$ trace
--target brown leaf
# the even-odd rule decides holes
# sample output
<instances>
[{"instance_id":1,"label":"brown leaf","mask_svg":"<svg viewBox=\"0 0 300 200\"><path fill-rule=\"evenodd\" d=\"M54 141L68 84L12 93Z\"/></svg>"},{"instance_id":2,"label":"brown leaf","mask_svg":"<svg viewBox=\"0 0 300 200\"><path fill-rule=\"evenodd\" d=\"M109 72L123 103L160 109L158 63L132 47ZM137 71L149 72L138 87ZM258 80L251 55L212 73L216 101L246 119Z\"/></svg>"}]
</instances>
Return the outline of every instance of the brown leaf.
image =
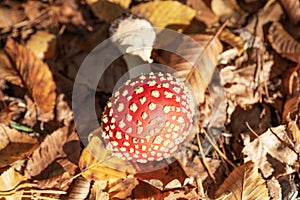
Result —
<instances>
[{"instance_id":1,"label":"brown leaf","mask_svg":"<svg viewBox=\"0 0 300 200\"><path fill-rule=\"evenodd\" d=\"M246 155L245 161L251 160L261 171L264 177L269 177L275 170L275 173L281 173L279 170L285 166L293 165L298 161L298 156L289 146L285 145L288 144L287 134L284 126L282 125L277 127L271 128L250 143L246 144L243 150L244 155ZM274 159L278 160L276 163ZM281 164L277 162L281 162Z\"/></svg>"},{"instance_id":2,"label":"brown leaf","mask_svg":"<svg viewBox=\"0 0 300 200\"><path fill-rule=\"evenodd\" d=\"M243 53L244 49L244 41L240 38L242 37L237 36L230 31L230 29L225 29L221 32L220 36L220 40L221 40L229 44L233 47L237 49L238 51L238 56L239 56Z\"/></svg>"},{"instance_id":3,"label":"brown leaf","mask_svg":"<svg viewBox=\"0 0 300 200\"><path fill-rule=\"evenodd\" d=\"M135 178L131 177L131 178L122 179L110 180L108 183L108 192L111 198L125 199L127 197L131 195L133 189L138 185L139 181Z\"/></svg>"},{"instance_id":4,"label":"brown leaf","mask_svg":"<svg viewBox=\"0 0 300 200\"><path fill-rule=\"evenodd\" d=\"M220 19L223 22L227 20L228 20L228 25L231 26L237 26L243 24L245 20L246 16L245 12L242 10L241 9L236 0L212 0L211 3L211 7L213 11Z\"/></svg>"},{"instance_id":5,"label":"brown leaf","mask_svg":"<svg viewBox=\"0 0 300 200\"><path fill-rule=\"evenodd\" d=\"M120 158L111 155L112 152L107 149L102 145L101 146L102 141L97 136L93 136L87 146L82 153L78 164L80 169L82 170L82 176L89 180L107 180L115 178L123 178L127 177L127 172L132 173L135 171L133 170L130 163L128 163Z\"/></svg>"},{"instance_id":6,"label":"brown leaf","mask_svg":"<svg viewBox=\"0 0 300 200\"><path fill-rule=\"evenodd\" d=\"M34 33L26 43L26 48L27 48L33 52L37 57L37 58L44 59L50 58L55 56L56 50L56 36L46 31L37 31L35 34Z\"/></svg>"},{"instance_id":7,"label":"brown leaf","mask_svg":"<svg viewBox=\"0 0 300 200\"><path fill-rule=\"evenodd\" d=\"M0 168L8 165L31 154L37 147L39 143L37 138L26 133L19 132L14 129L12 129L5 125L1 123L0 126Z\"/></svg>"},{"instance_id":8,"label":"brown leaf","mask_svg":"<svg viewBox=\"0 0 300 200\"><path fill-rule=\"evenodd\" d=\"M8 8L2 7L0 9L0 28L10 28L8 27L13 26L18 23L25 19L25 17L24 13L20 10L16 10L12 8Z\"/></svg>"},{"instance_id":9,"label":"brown leaf","mask_svg":"<svg viewBox=\"0 0 300 200\"><path fill-rule=\"evenodd\" d=\"M0 192L9 191L14 189L22 182L27 180L27 179L15 170L14 167L10 167L8 170L1 174L0 179Z\"/></svg>"},{"instance_id":10,"label":"brown leaf","mask_svg":"<svg viewBox=\"0 0 300 200\"><path fill-rule=\"evenodd\" d=\"M300 1L298 0L291 0L287 1L283 0L278 1L280 2L282 6L292 23L295 25L299 22L300 18Z\"/></svg>"},{"instance_id":11,"label":"brown leaf","mask_svg":"<svg viewBox=\"0 0 300 200\"><path fill-rule=\"evenodd\" d=\"M293 119L294 118L298 118L294 116L300 115L299 114L300 106L300 96L295 96L285 102L283 110L283 117L284 121L288 121Z\"/></svg>"},{"instance_id":12,"label":"brown leaf","mask_svg":"<svg viewBox=\"0 0 300 200\"><path fill-rule=\"evenodd\" d=\"M106 22L111 22L114 20L118 17L127 12L128 11L119 5L105 0L87 0L87 2L94 14L96 16L101 20L108 21Z\"/></svg>"},{"instance_id":13,"label":"brown leaf","mask_svg":"<svg viewBox=\"0 0 300 200\"><path fill-rule=\"evenodd\" d=\"M86 199L88 195L90 192L90 188L91 184L90 181L87 180L81 176L77 178L73 181L70 191L68 193L67 197L65 198L62 197L62 199L75 200L81 200Z\"/></svg>"},{"instance_id":14,"label":"brown leaf","mask_svg":"<svg viewBox=\"0 0 300 200\"><path fill-rule=\"evenodd\" d=\"M25 171L25 176L31 178L29 177L34 177L39 175L49 166L56 161L56 162L60 160L64 160L63 164L66 171L67 171L72 175L74 174L74 170L73 166L77 163L81 149L78 136L74 131L70 132L68 131L68 127L64 127L54 131L51 135L47 135L46 137L39 147L32 155L29 159ZM71 168L66 167L70 166Z\"/></svg>"},{"instance_id":15,"label":"brown leaf","mask_svg":"<svg viewBox=\"0 0 300 200\"><path fill-rule=\"evenodd\" d=\"M141 3L131 8L131 12L134 14L147 19L154 25L152 26L163 28L168 26L177 25L189 25L191 21L195 16L196 15L196 11L189 7L177 1L152 1L145 3Z\"/></svg>"},{"instance_id":16,"label":"brown leaf","mask_svg":"<svg viewBox=\"0 0 300 200\"><path fill-rule=\"evenodd\" d=\"M216 198L226 195L223 199L234 200L256 199L265 200L269 199L268 189L267 191L266 183L262 177L258 170L253 163L248 162L234 169L227 178L224 182L219 188L216 193Z\"/></svg>"},{"instance_id":17,"label":"brown leaf","mask_svg":"<svg viewBox=\"0 0 300 200\"><path fill-rule=\"evenodd\" d=\"M277 22L273 22L268 31L268 39L275 50L278 53L282 56L288 58L288 59L298 63L300 62L300 44L288 33L286 31L281 24Z\"/></svg>"},{"instance_id":18,"label":"brown leaf","mask_svg":"<svg viewBox=\"0 0 300 200\"><path fill-rule=\"evenodd\" d=\"M4 49L7 54L12 62L11 69L12 67L16 74L11 74L11 76L18 74L22 84L18 84L19 86L24 87L29 91L35 102L40 109L44 113L52 113L55 105L56 97L56 88L55 83L53 79L51 71L49 69L48 65L41 60L37 58L34 54L27 49L10 38L8 38L6 45Z\"/></svg>"},{"instance_id":19,"label":"brown leaf","mask_svg":"<svg viewBox=\"0 0 300 200\"><path fill-rule=\"evenodd\" d=\"M153 171L144 173L139 173L135 175L138 179L143 180L147 180L156 179L161 181L163 185L163 188L170 182L174 180L174 179L178 179L181 184L183 185L184 181L187 177L186 173L185 172L178 161L176 159L176 161L165 167L158 170Z\"/></svg>"},{"instance_id":20,"label":"brown leaf","mask_svg":"<svg viewBox=\"0 0 300 200\"><path fill-rule=\"evenodd\" d=\"M16 85L23 86L22 80L21 77L20 78L16 69L12 68L12 64L9 58L3 50L1 50L0 53L0 79L2 79L11 82L11 83Z\"/></svg>"},{"instance_id":21,"label":"brown leaf","mask_svg":"<svg viewBox=\"0 0 300 200\"><path fill-rule=\"evenodd\" d=\"M204 94L207 87L213 76L214 71L216 67L218 54L222 52L222 45L218 39L214 39L210 44L202 56L200 60L198 60L201 53L203 49L207 44L213 37L213 35L195 34L194 35L188 35L200 45L194 45L196 44L188 40L185 41L186 38L181 42L176 51L178 51L180 55L184 55L184 57L188 58L189 62L182 58L183 56L179 57L178 55L172 54L170 60L169 66L172 66L176 71L174 75L181 77L187 77L192 69L197 68L189 79L189 83L191 86L192 92L195 98L197 103L202 103L204 100Z\"/></svg>"},{"instance_id":22,"label":"brown leaf","mask_svg":"<svg viewBox=\"0 0 300 200\"><path fill-rule=\"evenodd\" d=\"M109 2L120 5L121 6L126 9L128 9L132 1L133 0L108 0Z\"/></svg>"},{"instance_id":23,"label":"brown leaf","mask_svg":"<svg viewBox=\"0 0 300 200\"><path fill-rule=\"evenodd\" d=\"M197 13L195 17L196 19L205 23L209 27L214 25L217 24L219 19L218 18L206 4L204 1L200 0L187 0L186 4L192 8L197 11Z\"/></svg>"}]
</instances>

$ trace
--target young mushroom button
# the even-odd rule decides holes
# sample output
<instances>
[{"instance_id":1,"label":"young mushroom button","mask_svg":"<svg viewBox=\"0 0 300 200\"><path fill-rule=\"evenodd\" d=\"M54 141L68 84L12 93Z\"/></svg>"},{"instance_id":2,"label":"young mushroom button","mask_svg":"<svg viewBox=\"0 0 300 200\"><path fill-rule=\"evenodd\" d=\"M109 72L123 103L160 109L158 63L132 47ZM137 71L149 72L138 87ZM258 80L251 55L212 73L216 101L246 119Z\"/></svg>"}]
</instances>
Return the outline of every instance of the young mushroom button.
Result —
<instances>
[{"instance_id":1,"label":"young mushroom button","mask_svg":"<svg viewBox=\"0 0 300 200\"><path fill-rule=\"evenodd\" d=\"M165 158L168 158L177 151L179 146L186 138L190 131L192 125L193 109L193 102L188 90L185 86L183 82L175 78L171 74L153 73L148 73L129 80L114 93L107 104L101 119L103 135L107 142L109 147L111 147L115 155L122 157L123 159L135 161L141 163L145 163L149 161L159 161Z\"/></svg>"}]
</instances>

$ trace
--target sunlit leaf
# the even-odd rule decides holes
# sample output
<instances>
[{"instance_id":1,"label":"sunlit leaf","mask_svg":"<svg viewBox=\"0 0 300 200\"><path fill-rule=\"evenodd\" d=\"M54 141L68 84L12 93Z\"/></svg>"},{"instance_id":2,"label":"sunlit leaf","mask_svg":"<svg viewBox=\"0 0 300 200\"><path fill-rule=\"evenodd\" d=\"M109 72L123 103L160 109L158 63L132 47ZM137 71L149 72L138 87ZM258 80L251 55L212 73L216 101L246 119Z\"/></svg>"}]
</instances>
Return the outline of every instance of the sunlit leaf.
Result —
<instances>
[{"instance_id":1,"label":"sunlit leaf","mask_svg":"<svg viewBox=\"0 0 300 200\"><path fill-rule=\"evenodd\" d=\"M269 200L269 196L267 187L265 182L258 170L253 163L249 162L234 169L219 188L215 194L216 198L223 196L225 197L224 200L251 200L255 199L264 200Z\"/></svg>"},{"instance_id":2,"label":"sunlit leaf","mask_svg":"<svg viewBox=\"0 0 300 200\"><path fill-rule=\"evenodd\" d=\"M195 16L196 15L196 11L189 7L177 1L152 1L145 3L141 3L131 8L131 12L141 17L143 17L147 19L152 23L154 27L158 27L162 28L174 25L189 25L191 21Z\"/></svg>"},{"instance_id":3,"label":"sunlit leaf","mask_svg":"<svg viewBox=\"0 0 300 200\"><path fill-rule=\"evenodd\" d=\"M4 49L7 54L12 62L11 69L12 67L16 74L11 74L11 76L18 75L21 80L19 86L24 87L29 91L37 105L43 113L52 113L55 105L56 97L56 86L51 72L49 69L48 65L38 58L30 51L10 38L8 38L6 45ZM10 79L7 80L10 81Z\"/></svg>"}]
</instances>

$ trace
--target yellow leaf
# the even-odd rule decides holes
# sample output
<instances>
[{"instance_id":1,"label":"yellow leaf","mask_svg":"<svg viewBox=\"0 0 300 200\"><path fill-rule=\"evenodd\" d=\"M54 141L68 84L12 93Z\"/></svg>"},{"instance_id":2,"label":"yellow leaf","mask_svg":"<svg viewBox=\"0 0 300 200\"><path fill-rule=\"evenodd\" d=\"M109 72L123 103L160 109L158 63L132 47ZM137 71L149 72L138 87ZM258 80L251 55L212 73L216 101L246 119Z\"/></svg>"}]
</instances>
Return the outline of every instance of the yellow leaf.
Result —
<instances>
[{"instance_id":1,"label":"yellow leaf","mask_svg":"<svg viewBox=\"0 0 300 200\"><path fill-rule=\"evenodd\" d=\"M189 7L184 5L177 1L150 1L152 2L145 3L141 3L133 7L132 7L131 11L132 13L145 18L149 20L153 25L153 26L163 28L169 26L169 27L173 25L189 25L191 21L195 16L196 15L196 11Z\"/></svg>"},{"instance_id":2,"label":"yellow leaf","mask_svg":"<svg viewBox=\"0 0 300 200\"><path fill-rule=\"evenodd\" d=\"M268 191L265 180L262 177L258 170L252 162L248 162L234 169L234 170L223 183L219 188L216 193L216 199L222 197L227 200L246 200L246 199L250 200L254 199L265 200L271 199L269 197Z\"/></svg>"},{"instance_id":3,"label":"yellow leaf","mask_svg":"<svg viewBox=\"0 0 300 200\"><path fill-rule=\"evenodd\" d=\"M79 163L79 167L82 171L82 176L89 180L107 180L115 178L123 178L127 177L128 173L134 173L134 171L131 167L131 164L125 161L118 157L112 155L111 152L103 147L102 142L97 136L92 136L91 140L87 146L83 151L80 158Z\"/></svg>"}]
</instances>

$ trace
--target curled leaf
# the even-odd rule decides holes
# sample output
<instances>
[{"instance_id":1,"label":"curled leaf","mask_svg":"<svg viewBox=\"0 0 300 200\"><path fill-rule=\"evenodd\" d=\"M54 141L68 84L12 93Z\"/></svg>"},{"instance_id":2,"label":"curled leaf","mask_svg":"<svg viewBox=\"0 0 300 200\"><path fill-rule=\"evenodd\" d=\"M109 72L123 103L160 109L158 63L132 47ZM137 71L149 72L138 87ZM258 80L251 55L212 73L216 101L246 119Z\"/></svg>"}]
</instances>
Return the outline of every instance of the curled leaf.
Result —
<instances>
[{"instance_id":1,"label":"curled leaf","mask_svg":"<svg viewBox=\"0 0 300 200\"><path fill-rule=\"evenodd\" d=\"M40 109L44 113L52 113L55 105L56 97L56 86L51 72L49 69L48 65L38 58L30 51L10 38L8 38L4 51L5 51L12 63L10 71L15 71L12 74L11 72L9 82L14 75L16 75L20 78L14 77L20 80L18 85L25 88L29 91L35 102ZM11 83L17 83L15 81ZM6 73L9 73L7 70Z\"/></svg>"},{"instance_id":2,"label":"curled leaf","mask_svg":"<svg viewBox=\"0 0 300 200\"><path fill-rule=\"evenodd\" d=\"M287 58L295 62L299 63L300 61L300 43L295 40L291 35L287 33L281 24L277 22L273 22L269 29L268 34L268 39L275 50L278 53L282 56Z\"/></svg>"},{"instance_id":3,"label":"curled leaf","mask_svg":"<svg viewBox=\"0 0 300 200\"><path fill-rule=\"evenodd\" d=\"M282 6L292 23L295 25L299 22L300 18L300 1L298 0L288 0L290 1L283 0L278 1L280 2Z\"/></svg>"}]
</instances>

